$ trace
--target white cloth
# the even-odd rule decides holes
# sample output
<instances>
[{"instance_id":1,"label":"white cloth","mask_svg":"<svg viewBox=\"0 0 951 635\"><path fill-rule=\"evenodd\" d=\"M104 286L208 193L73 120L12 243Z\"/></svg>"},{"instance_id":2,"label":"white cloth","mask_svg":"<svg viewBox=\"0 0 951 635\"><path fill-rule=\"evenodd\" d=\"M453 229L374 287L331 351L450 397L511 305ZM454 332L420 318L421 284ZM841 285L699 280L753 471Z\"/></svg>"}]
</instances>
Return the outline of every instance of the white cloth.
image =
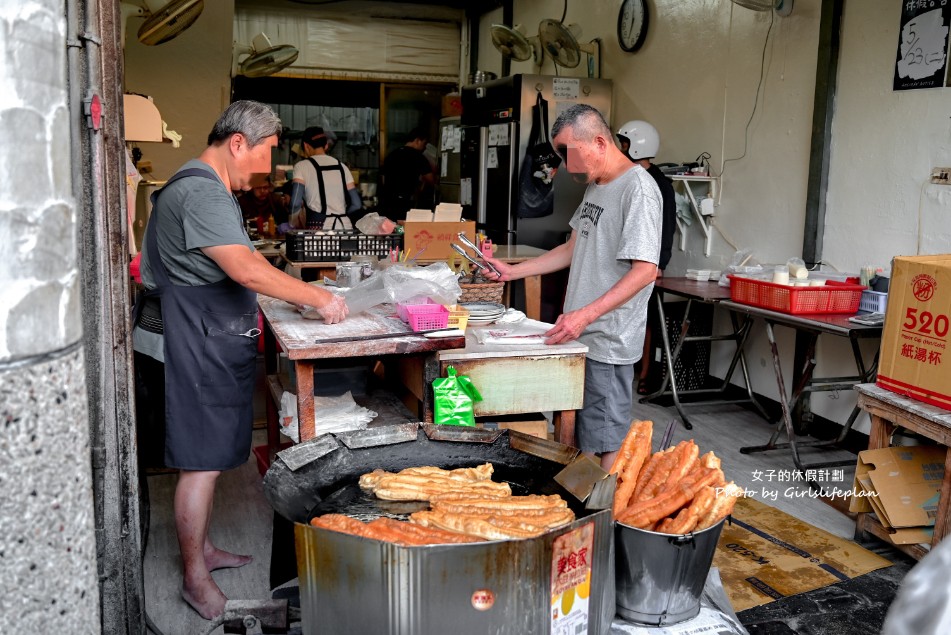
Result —
<instances>
[{"instance_id":1,"label":"white cloth","mask_svg":"<svg viewBox=\"0 0 951 635\"><path fill-rule=\"evenodd\" d=\"M315 435L366 429L368 423L378 416L376 412L360 406L354 400L349 391L339 396L315 396ZM279 419L282 433L296 442L300 442L296 395L284 391L281 400Z\"/></svg>"}]
</instances>

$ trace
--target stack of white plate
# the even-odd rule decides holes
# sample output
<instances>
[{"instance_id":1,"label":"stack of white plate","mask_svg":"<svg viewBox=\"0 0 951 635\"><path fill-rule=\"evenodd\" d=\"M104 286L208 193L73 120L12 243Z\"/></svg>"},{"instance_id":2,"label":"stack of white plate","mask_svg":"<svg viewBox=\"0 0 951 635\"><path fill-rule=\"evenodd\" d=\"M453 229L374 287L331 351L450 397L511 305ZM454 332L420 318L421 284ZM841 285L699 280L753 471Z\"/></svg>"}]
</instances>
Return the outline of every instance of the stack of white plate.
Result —
<instances>
[{"instance_id":1,"label":"stack of white plate","mask_svg":"<svg viewBox=\"0 0 951 635\"><path fill-rule=\"evenodd\" d=\"M459 305L466 309L469 313L467 325L473 326L486 325L494 322L505 313L506 308L503 304L487 302L472 302L470 303L463 303Z\"/></svg>"}]
</instances>

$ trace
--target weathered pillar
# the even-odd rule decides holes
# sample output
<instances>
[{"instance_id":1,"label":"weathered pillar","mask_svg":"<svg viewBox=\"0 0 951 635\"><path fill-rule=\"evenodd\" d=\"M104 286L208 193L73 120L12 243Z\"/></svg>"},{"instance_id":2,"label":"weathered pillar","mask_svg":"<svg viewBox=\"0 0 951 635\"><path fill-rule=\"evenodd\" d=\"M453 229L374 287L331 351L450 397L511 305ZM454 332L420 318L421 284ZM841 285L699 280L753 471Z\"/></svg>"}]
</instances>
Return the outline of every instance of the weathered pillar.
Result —
<instances>
[{"instance_id":1,"label":"weathered pillar","mask_svg":"<svg viewBox=\"0 0 951 635\"><path fill-rule=\"evenodd\" d=\"M67 94L65 6L63 0L0 3L0 207L0 631L26 633L100 633L100 620L93 496L77 245L77 209L71 172L71 128Z\"/></svg>"}]
</instances>

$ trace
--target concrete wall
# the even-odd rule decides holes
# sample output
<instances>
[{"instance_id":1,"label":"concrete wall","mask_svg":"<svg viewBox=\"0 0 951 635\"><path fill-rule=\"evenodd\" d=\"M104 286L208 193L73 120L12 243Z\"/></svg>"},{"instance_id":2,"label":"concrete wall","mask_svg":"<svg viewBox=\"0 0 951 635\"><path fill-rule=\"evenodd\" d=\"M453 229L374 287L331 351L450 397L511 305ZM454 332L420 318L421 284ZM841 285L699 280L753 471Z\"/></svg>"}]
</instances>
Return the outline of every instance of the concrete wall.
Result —
<instances>
[{"instance_id":1,"label":"concrete wall","mask_svg":"<svg viewBox=\"0 0 951 635\"><path fill-rule=\"evenodd\" d=\"M0 296L0 492L0 631L30 633L100 633L97 570L86 389L83 356L76 240L76 203L72 195L70 160L70 122L67 108L65 3L61 0L36 0L29 3L0 3L0 86L0 175Z\"/></svg>"},{"instance_id":2,"label":"concrete wall","mask_svg":"<svg viewBox=\"0 0 951 635\"><path fill-rule=\"evenodd\" d=\"M151 97L169 128L184 136L180 148L173 148L170 143L138 143L143 153L143 160L151 161L154 169L148 177L155 180L166 180L186 161L199 155L207 145L207 137L215 121L231 101L231 74L234 21L234 2L230 0L216 0L204 3L204 9L194 24L175 38L157 46L145 46L138 41L136 34L143 19L132 17L127 22L124 53L125 75L125 92L140 93Z\"/></svg>"}]
</instances>

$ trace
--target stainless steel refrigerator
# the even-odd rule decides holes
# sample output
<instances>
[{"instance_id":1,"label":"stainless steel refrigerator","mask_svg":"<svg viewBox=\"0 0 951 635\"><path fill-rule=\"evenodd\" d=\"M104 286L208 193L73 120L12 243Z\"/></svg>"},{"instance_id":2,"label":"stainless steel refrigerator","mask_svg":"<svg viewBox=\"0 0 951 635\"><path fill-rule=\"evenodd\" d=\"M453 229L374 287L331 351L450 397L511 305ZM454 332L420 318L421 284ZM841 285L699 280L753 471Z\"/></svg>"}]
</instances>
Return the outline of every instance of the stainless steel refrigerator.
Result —
<instances>
[{"instance_id":1,"label":"stainless steel refrigerator","mask_svg":"<svg viewBox=\"0 0 951 635\"><path fill-rule=\"evenodd\" d=\"M559 169L554 180L554 213L541 218L521 219L516 217L518 198L518 176L532 126L532 110L539 92L548 103L549 130L559 113L574 103L584 103L597 108L611 126L612 85L611 80L519 74L468 86L462 88L460 201L466 218L475 219L479 227L497 244L522 244L549 249L563 242L570 231L568 223L583 196L585 186L574 182L565 169Z\"/></svg>"}]
</instances>

